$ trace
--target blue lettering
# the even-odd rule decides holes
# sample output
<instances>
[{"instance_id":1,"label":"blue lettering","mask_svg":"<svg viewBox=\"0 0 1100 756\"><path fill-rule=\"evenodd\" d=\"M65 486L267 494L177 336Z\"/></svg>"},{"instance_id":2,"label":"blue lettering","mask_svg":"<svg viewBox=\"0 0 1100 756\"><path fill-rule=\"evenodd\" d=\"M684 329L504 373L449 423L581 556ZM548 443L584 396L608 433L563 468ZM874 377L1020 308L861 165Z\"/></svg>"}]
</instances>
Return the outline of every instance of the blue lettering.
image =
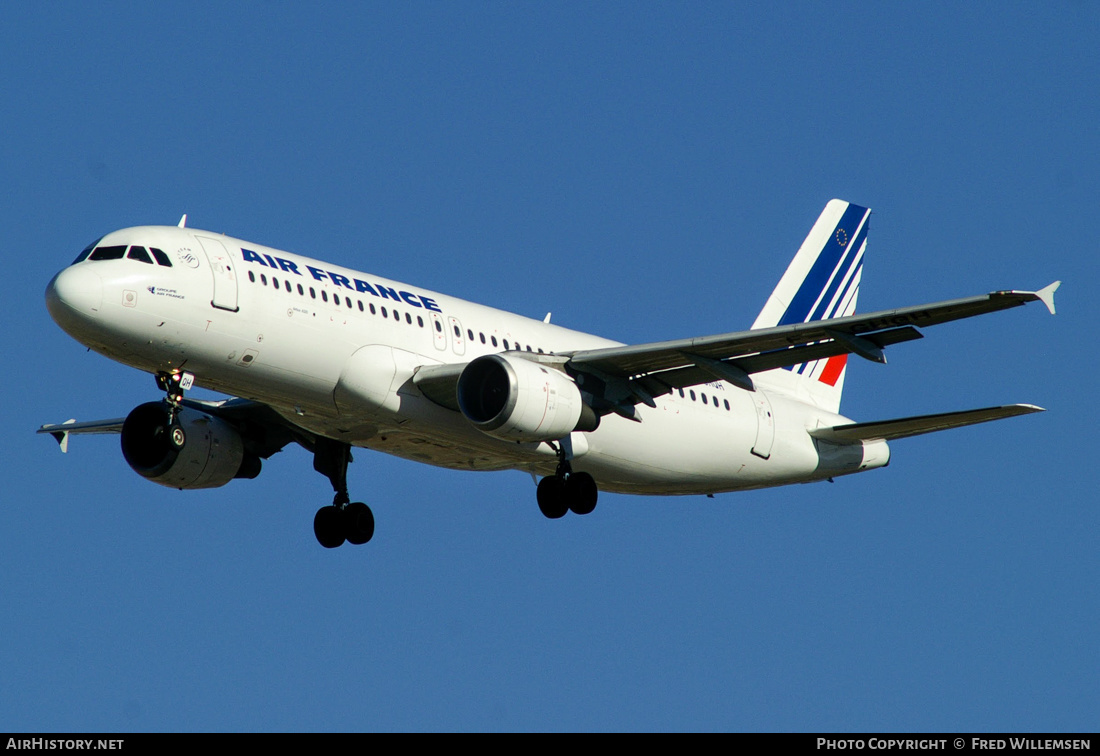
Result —
<instances>
[{"instance_id":1,"label":"blue lettering","mask_svg":"<svg viewBox=\"0 0 1100 756\"><path fill-rule=\"evenodd\" d=\"M348 278L342 275L336 273L328 272L328 275L331 280L338 285L342 286L349 289L353 289Z\"/></svg>"},{"instance_id":2,"label":"blue lettering","mask_svg":"<svg viewBox=\"0 0 1100 756\"><path fill-rule=\"evenodd\" d=\"M327 271L306 265L307 269L315 280L321 282L331 282L339 286L362 293L368 293L374 296L399 302L404 302L413 307L422 308L435 312L443 311L432 298L404 290L398 291L393 288L377 284L373 286L367 282L357 278L351 279L341 274ZM295 262L283 258L279 258L242 248L243 261L257 263L262 266L301 276L303 275Z\"/></svg>"},{"instance_id":3,"label":"blue lettering","mask_svg":"<svg viewBox=\"0 0 1100 756\"><path fill-rule=\"evenodd\" d=\"M296 263L282 258L276 258L279 264L279 266L283 271L293 273L300 276L302 275L297 268Z\"/></svg>"},{"instance_id":4,"label":"blue lettering","mask_svg":"<svg viewBox=\"0 0 1100 756\"><path fill-rule=\"evenodd\" d=\"M242 255L244 260L248 262L256 262L263 266L267 267L267 264L260 255L253 251L242 248Z\"/></svg>"}]
</instances>

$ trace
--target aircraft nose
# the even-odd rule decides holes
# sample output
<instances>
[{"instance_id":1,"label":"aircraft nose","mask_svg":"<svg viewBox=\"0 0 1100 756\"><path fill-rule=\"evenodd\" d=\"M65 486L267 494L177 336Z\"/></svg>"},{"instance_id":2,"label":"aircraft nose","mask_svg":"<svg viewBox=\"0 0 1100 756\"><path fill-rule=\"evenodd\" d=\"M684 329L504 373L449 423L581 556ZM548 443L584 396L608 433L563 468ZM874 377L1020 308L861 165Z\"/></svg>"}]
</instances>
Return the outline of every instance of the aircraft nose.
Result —
<instances>
[{"instance_id":1,"label":"aircraft nose","mask_svg":"<svg viewBox=\"0 0 1100 756\"><path fill-rule=\"evenodd\" d=\"M103 283L99 275L87 265L77 264L61 271L51 280L46 289L46 301L48 310L55 321L64 328L81 323L98 316L102 307L103 295Z\"/></svg>"}]
</instances>

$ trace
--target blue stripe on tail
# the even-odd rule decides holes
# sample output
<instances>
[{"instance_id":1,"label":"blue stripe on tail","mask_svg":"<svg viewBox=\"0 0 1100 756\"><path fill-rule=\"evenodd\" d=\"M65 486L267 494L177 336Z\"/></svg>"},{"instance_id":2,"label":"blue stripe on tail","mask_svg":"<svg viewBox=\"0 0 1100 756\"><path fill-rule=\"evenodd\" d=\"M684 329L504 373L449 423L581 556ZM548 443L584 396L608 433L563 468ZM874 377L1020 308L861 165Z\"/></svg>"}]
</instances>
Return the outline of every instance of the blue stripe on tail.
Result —
<instances>
[{"instance_id":1,"label":"blue stripe on tail","mask_svg":"<svg viewBox=\"0 0 1100 756\"><path fill-rule=\"evenodd\" d=\"M826 309L848 273L856 263L859 251L866 239L868 223L863 222L870 210L856 205L849 205L834 229L777 325L797 324L826 317Z\"/></svg>"}]
</instances>

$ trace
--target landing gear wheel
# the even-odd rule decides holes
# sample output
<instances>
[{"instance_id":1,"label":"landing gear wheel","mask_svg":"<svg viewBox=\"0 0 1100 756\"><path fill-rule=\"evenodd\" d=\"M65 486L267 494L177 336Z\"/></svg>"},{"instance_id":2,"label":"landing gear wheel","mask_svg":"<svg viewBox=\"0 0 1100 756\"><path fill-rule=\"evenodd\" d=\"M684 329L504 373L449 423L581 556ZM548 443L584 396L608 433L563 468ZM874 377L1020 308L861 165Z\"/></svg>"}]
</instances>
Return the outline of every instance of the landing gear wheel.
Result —
<instances>
[{"instance_id":1,"label":"landing gear wheel","mask_svg":"<svg viewBox=\"0 0 1100 756\"><path fill-rule=\"evenodd\" d=\"M347 469L352 457L349 444L318 436L314 445L314 469L329 478L335 493L332 506L321 508L315 517L314 528L318 541L326 548L336 548L346 541L355 545L364 544L372 538L375 527L374 516L369 507L361 502L350 502L347 485Z\"/></svg>"},{"instance_id":2,"label":"landing gear wheel","mask_svg":"<svg viewBox=\"0 0 1100 756\"><path fill-rule=\"evenodd\" d=\"M584 472L571 473L564 483L565 499L568 503L568 508L578 515L590 514L596 506L598 495L598 488L592 476Z\"/></svg>"},{"instance_id":3,"label":"landing gear wheel","mask_svg":"<svg viewBox=\"0 0 1100 756\"><path fill-rule=\"evenodd\" d=\"M569 509L567 498L565 483L560 477L555 475L544 477L539 483L537 489L537 498L539 509L547 518L556 519L563 517Z\"/></svg>"},{"instance_id":4,"label":"landing gear wheel","mask_svg":"<svg viewBox=\"0 0 1100 756\"><path fill-rule=\"evenodd\" d=\"M174 448L178 450L183 448L186 442L186 434L182 427L173 423L173 424L169 426L169 436L171 444Z\"/></svg>"},{"instance_id":5,"label":"landing gear wheel","mask_svg":"<svg viewBox=\"0 0 1100 756\"><path fill-rule=\"evenodd\" d=\"M343 512L346 538L347 542L354 545L366 544L373 536L375 525L373 513L367 505L361 502L355 502L348 505Z\"/></svg>"},{"instance_id":6,"label":"landing gear wheel","mask_svg":"<svg viewBox=\"0 0 1100 756\"><path fill-rule=\"evenodd\" d=\"M334 506L325 506L318 510L315 516L314 523L315 534L318 541L325 548L337 548L345 542L345 520L343 511Z\"/></svg>"}]
</instances>

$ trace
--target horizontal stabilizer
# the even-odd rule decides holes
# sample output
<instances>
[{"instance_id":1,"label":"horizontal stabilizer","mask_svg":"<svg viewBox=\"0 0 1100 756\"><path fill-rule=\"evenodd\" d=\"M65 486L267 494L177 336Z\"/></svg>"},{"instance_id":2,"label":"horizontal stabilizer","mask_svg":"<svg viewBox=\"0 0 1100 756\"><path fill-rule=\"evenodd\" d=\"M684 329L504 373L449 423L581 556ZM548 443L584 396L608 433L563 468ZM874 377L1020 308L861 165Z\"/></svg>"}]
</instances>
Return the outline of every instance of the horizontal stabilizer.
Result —
<instances>
[{"instance_id":1,"label":"horizontal stabilizer","mask_svg":"<svg viewBox=\"0 0 1100 756\"><path fill-rule=\"evenodd\" d=\"M881 421L834 426L808 431L815 438L840 443L856 443L877 439L891 440L1027 414L1044 411L1043 407L1027 404L1010 405Z\"/></svg>"}]
</instances>

